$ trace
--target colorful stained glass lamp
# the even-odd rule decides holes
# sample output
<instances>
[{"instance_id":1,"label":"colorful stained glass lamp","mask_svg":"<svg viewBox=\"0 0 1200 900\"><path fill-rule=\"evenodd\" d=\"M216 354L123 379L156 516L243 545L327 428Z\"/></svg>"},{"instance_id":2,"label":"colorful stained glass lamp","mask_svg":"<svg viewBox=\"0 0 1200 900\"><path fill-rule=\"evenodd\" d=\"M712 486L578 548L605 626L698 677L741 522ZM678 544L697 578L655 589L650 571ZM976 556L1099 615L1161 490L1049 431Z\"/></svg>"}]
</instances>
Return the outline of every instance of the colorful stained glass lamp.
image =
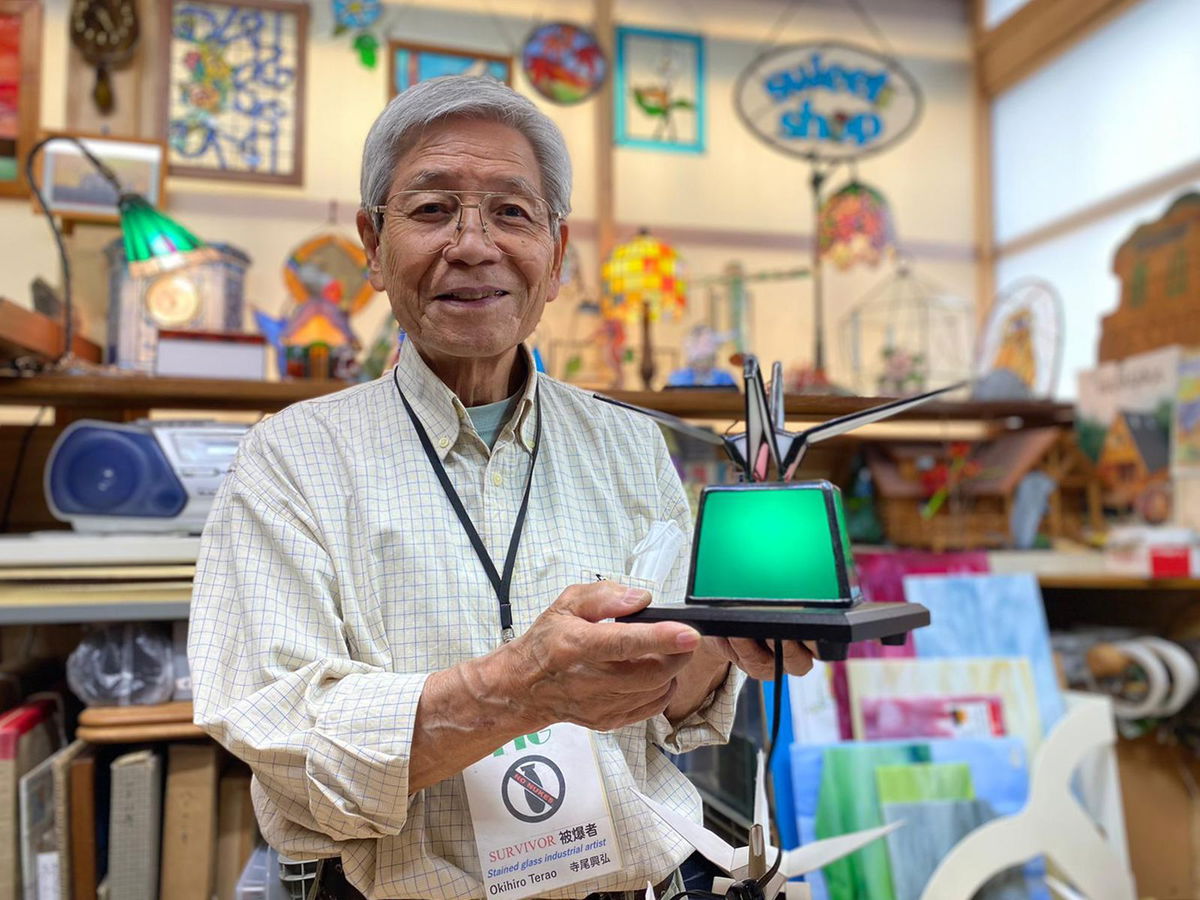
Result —
<instances>
[{"instance_id":1,"label":"colorful stained glass lamp","mask_svg":"<svg viewBox=\"0 0 1200 900\"><path fill-rule=\"evenodd\" d=\"M62 297L64 317L64 350L55 363L55 368L64 369L71 365L74 323L73 318L71 272L61 230L34 177L34 160L46 144L52 141L68 141L76 145L84 156L116 191L118 212L130 273L136 277L154 276L214 257L215 253L186 228L158 212L145 197L125 189L116 174L78 139L67 136L56 136L43 139L33 146L26 160L26 178L48 220L59 252L62 275Z\"/></svg>"},{"instance_id":2,"label":"colorful stained glass lamp","mask_svg":"<svg viewBox=\"0 0 1200 900\"><path fill-rule=\"evenodd\" d=\"M681 260L674 248L652 237L644 228L634 240L617 246L602 268L604 294L600 307L605 318L628 324L640 322L642 330L642 355L640 370L644 388L650 391L656 368L653 356L652 324L660 319L664 313L677 314L686 306L686 287Z\"/></svg>"},{"instance_id":3,"label":"colorful stained glass lamp","mask_svg":"<svg viewBox=\"0 0 1200 900\"><path fill-rule=\"evenodd\" d=\"M887 256L894 252L895 232L892 215L887 200L879 190L855 180L853 180L829 196L820 207L818 228L821 259L830 261L840 270L847 270L859 263L875 267Z\"/></svg>"}]
</instances>

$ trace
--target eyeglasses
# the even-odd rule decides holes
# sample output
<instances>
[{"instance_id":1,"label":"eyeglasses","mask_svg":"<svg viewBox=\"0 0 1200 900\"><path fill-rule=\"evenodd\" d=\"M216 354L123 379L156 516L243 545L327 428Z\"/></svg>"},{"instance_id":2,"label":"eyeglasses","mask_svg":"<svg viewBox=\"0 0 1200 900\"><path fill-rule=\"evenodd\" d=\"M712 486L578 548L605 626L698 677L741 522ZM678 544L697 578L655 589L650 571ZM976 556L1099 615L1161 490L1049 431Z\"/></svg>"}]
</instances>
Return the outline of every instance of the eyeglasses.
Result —
<instances>
[{"instance_id":1,"label":"eyeglasses","mask_svg":"<svg viewBox=\"0 0 1200 900\"><path fill-rule=\"evenodd\" d=\"M418 252L433 252L457 242L466 226L464 209L477 209L485 238L504 254L518 256L526 254L552 237L552 213L548 202L537 195L508 192L443 191L397 191L389 197L386 205L370 207L369 211L382 217L386 216L409 246Z\"/></svg>"}]
</instances>

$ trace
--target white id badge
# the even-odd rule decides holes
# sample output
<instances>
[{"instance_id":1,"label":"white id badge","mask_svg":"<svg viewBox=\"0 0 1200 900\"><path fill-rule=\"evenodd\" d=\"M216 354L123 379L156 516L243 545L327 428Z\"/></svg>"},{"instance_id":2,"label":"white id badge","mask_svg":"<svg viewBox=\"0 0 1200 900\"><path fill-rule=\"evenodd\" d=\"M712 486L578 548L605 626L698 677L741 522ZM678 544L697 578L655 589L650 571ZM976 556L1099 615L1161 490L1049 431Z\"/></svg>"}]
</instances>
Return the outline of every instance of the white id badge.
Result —
<instances>
[{"instance_id":1,"label":"white id badge","mask_svg":"<svg viewBox=\"0 0 1200 900\"><path fill-rule=\"evenodd\" d=\"M620 870L622 862L596 753L594 735L582 726L560 723L507 744L463 771L486 897L501 900L519 900Z\"/></svg>"}]
</instances>

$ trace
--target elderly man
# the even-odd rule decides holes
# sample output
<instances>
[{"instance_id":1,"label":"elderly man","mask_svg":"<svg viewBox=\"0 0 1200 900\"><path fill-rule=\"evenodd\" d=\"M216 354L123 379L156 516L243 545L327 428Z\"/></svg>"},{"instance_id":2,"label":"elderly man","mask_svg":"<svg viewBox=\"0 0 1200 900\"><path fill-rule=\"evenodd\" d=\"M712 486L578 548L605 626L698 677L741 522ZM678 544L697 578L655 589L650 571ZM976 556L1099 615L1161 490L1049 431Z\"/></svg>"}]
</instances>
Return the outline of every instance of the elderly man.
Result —
<instances>
[{"instance_id":1,"label":"elderly man","mask_svg":"<svg viewBox=\"0 0 1200 900\"><path fill-rule=\"evenodd\" d=\"M406 339L396 368L382 379L288 408L248 434L207 523L193 597L190 646L197 723L252 767L255 810L267 841L288 856L332 858L320 882L326 897L416 898L641 896L648 881L663 892L689 848L648 813L635 790L699 818L700 797L664 754L728 739L741 672L771 678L773 655L755 642L706 639L681 623L623 624L607 621L684 590L686 547L660 586L627 576L634 547L656 522L691 531L686 500L656 425L535 372L525 341L556 294L566 240L572 172L561 131L527 100L492 79L448 78L418 84L390 102L365 140L359 225L374 287L386 293ZM812 665L807 650L790 644L786 668L800 674Z\"/></svg>"}]
</instances>

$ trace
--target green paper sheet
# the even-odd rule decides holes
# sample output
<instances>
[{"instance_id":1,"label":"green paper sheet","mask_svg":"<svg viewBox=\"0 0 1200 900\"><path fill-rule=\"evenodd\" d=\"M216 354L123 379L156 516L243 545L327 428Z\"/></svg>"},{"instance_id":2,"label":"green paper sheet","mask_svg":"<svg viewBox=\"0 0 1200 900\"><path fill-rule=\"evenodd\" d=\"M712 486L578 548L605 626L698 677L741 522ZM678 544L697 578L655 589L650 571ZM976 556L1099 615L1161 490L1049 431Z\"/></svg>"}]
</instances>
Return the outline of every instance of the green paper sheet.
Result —
<instances>
[{"instance_id":1,"label":"green paper sheet","mask_svg":"<svg viewBox=\"0 0 1200 900\"><path fill-rule=\"evenodd\" d=\"M915 765L884 765L876 767L875 772L880 804L915 803L932 800L947 801L976 799L969 766L964 763L924 763Z\"/></svg>"},{"instance_id":2,"label":"green paper sheet","mask_svg":"<svg viewBox=\"0 0 1200 900\"><path fill-rule=\"evenodd\" d=\"M874 769L880 766L903 766L932 761L928 745L891 745L848 744L830 748L824 752L819 796L814 825L817 838L821 839L884 825ZM830 900L895 900L887 847L881 840L824 867L824 872Z\"/></svg>"}]
</instances>

